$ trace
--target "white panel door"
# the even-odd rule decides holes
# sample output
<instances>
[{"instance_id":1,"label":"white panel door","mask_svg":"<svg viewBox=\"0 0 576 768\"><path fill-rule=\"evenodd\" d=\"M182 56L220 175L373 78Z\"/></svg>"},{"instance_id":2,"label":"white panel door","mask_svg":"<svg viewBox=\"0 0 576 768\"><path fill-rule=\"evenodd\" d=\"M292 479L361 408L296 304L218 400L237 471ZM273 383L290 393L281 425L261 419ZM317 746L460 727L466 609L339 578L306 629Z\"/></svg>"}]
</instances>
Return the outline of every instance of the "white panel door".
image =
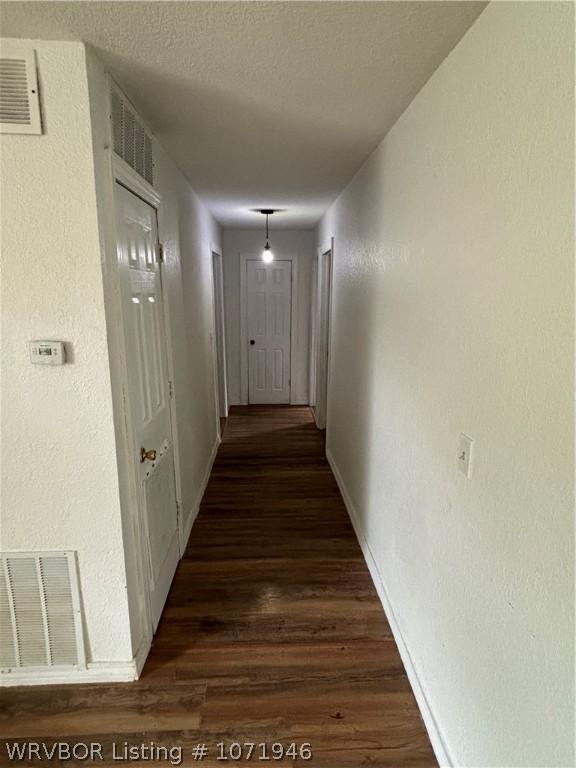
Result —
<instances>
[{"instance_id":1,"label":"white panel door","mask_svg":"<svg viewBox=\"0 0 576 768\"><path fill-rule=\"evenodd\" d=\"M179 558L177 506L176 500L173 446L171 428L166 349L162 300L160 265L157 258L157 222L155 209L122 186L116 183L115 197L117 234L117 252L122 283L122 295L127 351L128 381L130 396L135 466L138 480L139 505L143 522L145 555L147 560L152 624L155 631L160 617Z\"/></svg>"},{"instance_id":2,"label":"white panel door","mask_svg":"<svg viewBox=\"0 0 576 768\"><path fill-rule=\"evenodd\" d=\"M267 265L263 261L248 260L247 265L247 307L249 403L269 404L290 402L291 309L291 261L275 261Z\"/></svg>"}]
</instances>

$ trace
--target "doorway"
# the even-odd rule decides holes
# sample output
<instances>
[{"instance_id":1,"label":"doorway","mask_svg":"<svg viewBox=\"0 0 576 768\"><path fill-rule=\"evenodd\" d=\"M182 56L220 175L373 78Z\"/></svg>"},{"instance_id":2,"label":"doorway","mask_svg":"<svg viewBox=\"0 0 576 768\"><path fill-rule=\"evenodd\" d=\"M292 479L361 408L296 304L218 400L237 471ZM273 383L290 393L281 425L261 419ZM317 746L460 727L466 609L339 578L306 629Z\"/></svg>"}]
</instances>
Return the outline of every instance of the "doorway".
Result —
<instances>
[{"instance_id":1,"label":"doorway","mask_svg":"<svg viewBox=\"0 0 576 768\"><path fill-rule=\"evenodd\" d=\"M248 374L248 404L290 404L290 394L292 287L292 262L288 260L278 260L266 265L260 260L246 260L246 330Z\"/></svg>"},{"instance_id":2,"label":"doorway","mask_svg":"<svg viewBox=\"0 0 576 768\"><path fill-rule=\"evenodd\" d=\"M313 273L312 337L311 350L312 354L311 367L311 404L316 424L319 429L326 429L327 419L328 384L330 339L331 296L332 276L332 246L320 249L315 261Z\"/></svg>"},{"instance_id":3,"label":"doorway","mask_svg":"<svg viewBox=\"0 0 576 768\"><path fill-rule=\"evenodd\" d=\"M213 298L214 316L215 354L216 382L218 409L220 419L225 419L228 415L227 377L224 302L223 271L222 255L212 251Z\"/></svg>"},{"instance_id":4,"label":"doorway","mask_svg":"<svg viewBox=\"0 0 576 768\"><path fill-rule=\"evenodd\" d=\"M176 497L174 447L172 436L166 343L156 209L117 181L114 192L118 267L120 277L122 314L125 340L127 382L123 388L129 422L129 454L136 484L138 518L135 525L143 559L147 562L144 577L148 586L149 613L152 630L156 630L179 558L178 507Z\"/></svg>"}]
</instances>

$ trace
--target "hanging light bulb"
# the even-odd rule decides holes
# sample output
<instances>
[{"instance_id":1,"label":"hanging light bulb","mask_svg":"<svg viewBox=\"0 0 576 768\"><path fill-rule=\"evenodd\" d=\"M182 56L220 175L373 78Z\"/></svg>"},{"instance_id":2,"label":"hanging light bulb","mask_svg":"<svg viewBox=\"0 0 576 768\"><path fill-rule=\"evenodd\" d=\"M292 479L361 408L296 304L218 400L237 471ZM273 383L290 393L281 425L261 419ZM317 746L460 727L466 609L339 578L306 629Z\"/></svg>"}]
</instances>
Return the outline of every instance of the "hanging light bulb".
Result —
<instances>
[{"instance_id":1,"label":"hanging light bulb","mask_svg":"<svg viewBox=\"0 0 576 768\"><path fill-rule=\"evenodd\" d=\"M260 212L266 215L266 243L262 252L261 258L264 263L270 263L274 260L274 256L273 252L269 243L269 235L268 218L270 214L274 213L274 211L269 209L264 209Z\"/></svg>"}]
</instances>

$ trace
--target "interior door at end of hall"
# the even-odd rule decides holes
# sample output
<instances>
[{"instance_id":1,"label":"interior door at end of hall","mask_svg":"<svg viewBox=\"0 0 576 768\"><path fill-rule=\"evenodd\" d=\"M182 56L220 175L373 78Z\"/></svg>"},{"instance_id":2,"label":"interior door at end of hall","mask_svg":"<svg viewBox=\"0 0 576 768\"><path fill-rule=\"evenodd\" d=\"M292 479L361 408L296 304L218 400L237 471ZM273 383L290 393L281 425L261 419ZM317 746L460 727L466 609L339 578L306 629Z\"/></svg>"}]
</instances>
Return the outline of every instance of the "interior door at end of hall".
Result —
<instances>
[{"instance_id":1,"label":"interior door at end of hall","mask_svg":"<svg viewBox=\"0 0 576 768\"><path fill-rule=\"evenodd\" d=\"M156 210L117 182L115 199L117 231L117 253L122 284L122 299L124 312L134 451L133 458L139 483L139 506L145 541L145 557L148 561L150 605L153 630L157 627L179 558L178 524L167 365L160 268L158 260Z\"/></svg>"},{"instance_id":2,"label":"interior door at end of hall","mask_svg":"<svg viewBox=\"0 0 576 768\"><path fill-rule=\"evenodd\" d=\"M248 383L249 402L256 404L286 404L290 402L291 315L291 261L275 261L269 264L254 260L247 260L247 319L248 341Z\"/></svg>"}]
</instances>

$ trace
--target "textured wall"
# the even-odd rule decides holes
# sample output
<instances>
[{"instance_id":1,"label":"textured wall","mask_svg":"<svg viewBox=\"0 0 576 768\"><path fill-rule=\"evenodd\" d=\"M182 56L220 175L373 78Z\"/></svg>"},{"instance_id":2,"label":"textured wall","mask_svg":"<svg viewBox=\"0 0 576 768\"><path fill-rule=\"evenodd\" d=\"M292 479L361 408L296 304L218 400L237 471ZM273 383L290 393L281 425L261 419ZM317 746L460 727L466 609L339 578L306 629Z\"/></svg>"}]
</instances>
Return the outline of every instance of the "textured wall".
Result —
<instances>
[{"instance_id":1,"label":"textured wall","mask_svg":"<svg viewBox=\"0 0 576 768\"><path fill-rule=\"evenodd\" d=\"M573 766L573 382L573 8L567 3L492 3L448 57L325 216L318 233L319 243L335 235L335 272L328 442L381 573L402 631L455 766ZM476 440L475 467L469 481L457 470L458 433L466 432Z\"/></svg>"},{"instance_id":2,"label":"textured wall","mask_svg":"<svg viewBox=\"0 0 576 768\"><path fill-rule=\"evenodd\" d=\"M43 106L44 134L40 136L3 135L1 140L2 344L2 550L77 549L90 660L131 660L122 538L96 206L84 47L80 44L33 41L29 44L36 49ZM33 366L29 361L28 340L45 338L65 340L70 362L61 367Z\"/></svg>"},{"instance_id":3,"label":"textured wall","mask_svg":"<svg viewBox=\"0 0 576 768\"><path fill-rule=\"evenodd\" d=\"M312 259L314 252L314 232L281 230L271 232L270 242L277 258L287 258L298 255L298 305L296 315L296 328L292 328L292 355L296 358L293 369L291 402L295 404L308 404L309 372L310 315L312 268ZM264 242L264 228L255 230L247 229L224 229L223 234L223 249L227 368L229 401L231 405L240 403L241 392L240 377L240 255L252 255L259 259Z\"/></svg>"},{"instance_id":4,"label":"textured wall","mask_svg":"<svg viewBox=\"0 0 576 768\"><path fill-rule=\"evenodd\" d=\"M300 3L297 7L289 2L177 2L169 4L154 2L99 2L75 4L73 14L65 3L4 3L1 22L10 35L83 40L97 47L105 65L121 80L172 157L226 226L248 226L253 217L249 210L260 202L288 209L283 217L292 228L312 227L340 189L482 10L484 2L372 2Z\"/></svg>"},{"instance_id":5,"label":"textured wall","mask_svg":"<svg viewBox=\"0 0 576 768\"><path fill-rule=\"evenodd\" d=\"M1 177L3 281L2 298L2 549L77 549L90 661L130 661L144 634L135 606L143 591L137 573L132 527L126 512L130 501L116 440L124 420L117 386L115 414L109 368L118 376L117 318L109 313L106 327L104 301L117 287L110 192L106 74L95 56L80 43L29 42L37 51L45 128L43 136L2 136ZM176 437L182 469L181 498L185 516L193 511L217 434L212 352L211 247L219 248L219 228L160 146L155 145L156 183L164 198L159 232L165 243L167 260L164 273L169 299L169 333L174 353L174 378L178 428ZM26 342L35 338L64 339L71 362L60 368L31 366ZM127 586L133 598L128 613ZM126 509L121 517L120 498Z\"/></svg>"},{"instance_id":6,"label":"textured wall","mask_svg":"<svg viewBox=\"0 0 576 768\"><path fill-rule=\"evenodd\" d=\"M163 197L162 214L160 218L160 234L166 249L166 265L163 272L168 290L171 339L175 364L175 396L178 425L179 457L181 462L182 502L184 515L190 515L199 500L198 495L217 436L217 407L215 396L213 345L214 322L212 296L212 250L219 252L221 248L219 227L188 183L160 146L155 143L155 182Z\"/></svg>"}]
</instances>

